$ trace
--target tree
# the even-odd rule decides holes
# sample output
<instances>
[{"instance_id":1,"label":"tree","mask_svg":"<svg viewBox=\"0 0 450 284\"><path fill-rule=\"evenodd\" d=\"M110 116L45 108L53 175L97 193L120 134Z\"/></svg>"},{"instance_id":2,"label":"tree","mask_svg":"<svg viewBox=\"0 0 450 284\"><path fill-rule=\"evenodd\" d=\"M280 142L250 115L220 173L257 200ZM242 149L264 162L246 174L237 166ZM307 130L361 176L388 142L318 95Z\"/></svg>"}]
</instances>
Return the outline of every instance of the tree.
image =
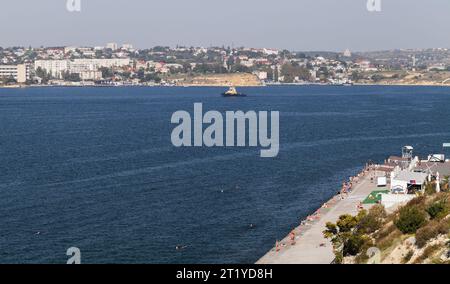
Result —
<instances>
[{"instance_id":1,"label":"tree","mask_svg":"<svg viewBox=\"0 0 450 284\"><path fill-rule=\"evenodd\" d=\"M449 209L448 207L447 200L445 199L443 200L441 200L430 205L426 210L426 211L432 219L440 218L442 217L446 217L448 214Z\"/></svg>"},{"instance_id":2,"label":"tree","mask_svg":"<svg viewBox=\"0 0 450 284\"><path fill-rule=\"evenodd\" d=\"M106 79L107 78L112 78L114 75L114 73L112 69L110 68L104 67L100 67L99 69L102 73L102 77Z\"/></svg>"},{"instance_id":3,"label":"tree","mask_svg":"<svg viewBox=\"0 0 450 284\"><path fill-rule=\"evenodd\" d=\"M144 80L145 76L145 70L142 68L140 68L137 73L137 78L141 80L142 81Z\"/></svg>"},{"instance_id":4,"label":"tree","mask_svg":"<svg viewBox=\"0 0 450 284\"><path fill-rule=\"evenodd\" d=\"M199 73L205 74L206 73L227 73L227 71L224 66L223 66L220 64L211 64L203 63L201 64L197 64L195 67L193 71Z\"/></svg>"},{"instance_id":5,"label":"tree","mask_svg":"<svg viewBox=\"0 0 450 284\"><path fill-rule=\"evenodd\" d=\"M35 72L35 75L40 78L41 78L42 81L40 82L43 84L47 84L49 80L53 79L52 78L51 74L44 69L43 69L40 67L38 67Z\"/></svg>"},{"instance_id":6,"label":"tree","mask_svg":"<svg viewBox=\"0 0 450 284\"><path fill-rule=\"evenodd\" d=\"M71 73L68 71L64 72L63 71L62 76L63 80L73 82L79 82L81 81L80 74L78 73Z\"/></svg>"},{"instance_id":7,"label":"tree","mask_svg":"<svg viewBox=\"0 0 450 284\"><path fill-rule=\"evenodd\" d=\"M251 72L250 68L249 68L246 66L239 64L232 66L231 72L244 73L249 73Z\"/></svg>"},{"instance_id":8,"label":"tree","mask_svg":"<svg viewBox=\"0 0 450 284\"><path fill-rule=\"evenodd\" d=\"M385 77L385 76L381 74L374 74L371 78L374 82L378 82L386 78Z\"/></svg>"},{"instance_id":9,"label":"tree","mask_svg":"<svg viewBox=\"0 0 450 284\"><path fill-rule=\"evenodd\" d=\"M152 82L159 83L161 82L161 78L155 73L147 73L141 81L142 82Z\"/></svg>"},{"instance_id":10,"label":"tree","mask_svg":"<svg viewBox=\"0 0 450 284\"><path fill-rule=\"evenodd\" d=\"M351 75L351 79L354 81L356 81L360 80L364 78L361 73L357 71L353 71Z\"/></svg>"},{"instance_id":11,"label":"tree","mask_svg":"<svg viewBox=\"0 0 450 284\"><path fill-rule=\"evenodd\" d=\"M311 75L308 69L299 65L298 63L293 64L289 63L288 64L284 64L281 69L281 75L284 76L284 81L288 83L290 83L294 82L296 77L300 80L308 81L311 79Z\"/></svg>"},{"instance_id":12,"label":"tree","mask_svg":"<svg viewBox=\"0 0 450 284\"><path fill-rule=\"evenodd\" d=\"M364 234L369 234L373 233L381 228L383 221L387 214L386 213L384 206L380 205L375 205L375 206L371 208L367 214L365 210L361 211L360 215L360 219L358 225L358 231Z\"/></svg>"},{"instance_id":13,"label":"tree","mask_svg":"<svg viewBox=\"0 0 450 284\"><path fill-rule=\"evenodd\" d=\"M17 82L14 78L13 76L3 76L5 77L0 77L0 81L1 81L3 85L9 85L7 84L17 83Z\"/></svg>"},{"instance_id":14,"label":"tree","mask_svg":"<svg viewBox=\"0 0 450 284\"><path fill-rule=\"evenodd\" d=\"M326 229L323 233L325 238L330 239L333 244L337 262L346 256L354 256L360 253L363 249L365 247L372 245L372 240L365 234L369 231L367 228L367 222L372 225L372 221L379 218L384 218L385 215L384 208L377 208L369 212L363 210L356 216L354 216L347 214L340 216L336 224L329 222L326 225Z\"/></svg>"},{"instance_id":15,"label":"tree","mask_svg":"<svg viewBox=\"0 0 450 284\"><path fill-rule=\"evenodd\" d=\"M348 238L344 244L343 251L343 255L346 256L350 255L353 256L357 255L361 250L365 242L365 240L363 236L359 234L352 234L348 236Z\"/></svg>"},{"instance_id":16,"label":"tree","mask_svg":"<svg viewBox=\"0 0 450 284\"><path fill-rule=\"evenodd\" d=\"M353 229L355 228L355 227L358 223L358 218L350 215L349 214L345 214L345 215L340 216L338 222L337 220L337 225L339 229L340 232L349 232Z\"/></svg>"}]
</instances>

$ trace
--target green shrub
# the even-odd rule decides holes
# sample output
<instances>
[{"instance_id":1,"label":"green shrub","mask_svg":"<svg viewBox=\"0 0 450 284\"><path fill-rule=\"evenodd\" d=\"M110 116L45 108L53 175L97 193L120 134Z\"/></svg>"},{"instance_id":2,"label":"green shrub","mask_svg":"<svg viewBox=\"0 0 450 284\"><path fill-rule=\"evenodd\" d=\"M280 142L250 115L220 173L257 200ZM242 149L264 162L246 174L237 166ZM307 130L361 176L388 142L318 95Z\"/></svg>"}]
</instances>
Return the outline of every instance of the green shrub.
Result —
<instances>
[{"instance_id":1,"label":"green shrub","mask_svg":"<svg viewBox=\"0 0 450 284\"><path fill-rule=\"evenodd\" d=\"M438 231L439 229L439 234L448 234L450 231L450 219L446 218L448 219L443 219L439 222L439 226Z\"/></svg>"},{"instance_id":2,"label":"green shrub","mask_svg":"<svg viewBox=\"0 0 450 284\"><path fill-rule=\"evenodd\" d=\"M324 237L327 238L333 238L334 235L338 234L338 230L337 225L330 222L327 222L326 225L326 230L324 231L323 232Z\"/></svg>"},{"instance_id":3,"label":"green shrub","mask_svg":"<svg viewBox=\"0 0 450 284\"><path fill-rule=\"evenodd\" d=\"M437 237L440 233L440 226L439 222L433 221L432 221L425 226L417 230L416 235L416 245L420 248L424 247L427 243L430 240Z\"/></svg>"},{"instance_id":4,"label":"green shrub","mask_svg":"<svg viewBox=\"0 0 450 284\"><path fill-rule=\"evenodd\" d=\"M344 256L354 256L358 254L363 246L365 242L364 238L362 236L358 235L351 235L346 241L344 244L343 252Z\"/></svg>"},{"instance_id":5,"label":"green shrub","mask_svg":"<svg viewBox=\"0 0 450 284\"><path fill-rule=\"evenodd\" d=\"M388 238L381 239L381 240L377 242L377 247L381 250L383 251L387 249L393 245L395 240L395 238L393 237L386 237Z\"/></svg>"},{"instance_id":6,"label":"green shrub","mask_svg":"<svg viewBox=\"0 0 450 284\"><path fill-rule=\"evenodd\" d=\"M375 230L381 226L381 220L385 214L384 207L378 207L368 212L363 210L356 216L352 216L348 214L340 216L336 224L330 222L326 223L326 228L323 232L324 237L331 240L334 248L334 252L336 257L335 262L338 263L342 262L342 257L347 256L356 256L361 253L362 250L366 250L374 245L371 238L367 237L363 232L366 231ZM362 225L363 231L361 228L361 223Z\"/></svg>"},{"instance_id":7,"label":"green shrub","mask_svg":"<svg viewBox=\"0 0 450 284\"><path fill-rule=\"evenodd\" d=\"M358 222L358 218L350 215L348 214L347 214L340 216L339 219L336 224L339 228L339 232L349 232L356 226Z\"/></svg>"},{"instance_id":8,"label":"green shrub","mask_svg":"<svg viewBox=\"0 0 450 284\"><path fill-rule=\"evenodd\" d=\"M405 207L423 207L425 205L426 201L426 196L422 195L420 196L415 198L409 201Z\"/></svg>"},{"instance_id":9,"label":"green shrub","mask_svg":"<svg viewBox=\"0 0 450 284\"><path fill-rule=\"evenodd\" d=\"M448 207L445 201L443 200L439 201L432 204L426 209L426 212L430 215L431 219L441 218L446 216L448 213Z\"/></svg>"},{"instance_id":10,"label":"green shrub","mask_svg":"<svg viewBox=\"0 0 450 284\"><path fill-rule=\"evenodd\" d=\"M425 186L425 194L428 195L433 195L437 193L435 185L431 183L427 183Z\"/></svg>"},{"instance_id":11,"label":"green shrub","mask_svg":"<svg viewBox=\"0 0 450 284\"><path fill-rule=\"evenodd\" d=\"M366 215L362 216L361 217L358 224L358 229L361 233L370 234L380 229L383 224L383 220L386 216L385 208L381 205L377 205L373 207L372 207Z\"/></svg>"},{"instance_id":12,"label":"green shrub","mask_svg":"<svg viewBox=\"0 0 450 284\"><path fill-rule=\"evenodd\" d=\"M355 263L359 264L366 263L369 258L369 256L367 253L367 251L371 248L375 246L374 242L373 241L370 237L364 236L363 237L364 243L360 249L360 250L359 254L355 257Z\"/></svg>"},{"instance_id":13,"label":"green shrub","mask_svg":"<svg viewBox=\"0 0 450 284\"><path fill-rule=\"evenodd\" d=\"M428 223L428 224L421 228L417 230L416 235L416 245L420 248L424 247L427 243L430 240L440 235L446 234L449 232L450 228L450 219L446 219L439 221L435 220Z\"/></svg>"},{"instance_id":14,"label":"green shrub","mask_svg":"<svg viewBox=\"0 0 450 284\"><path fill-rule=\"evenodd\" d=\"M335 256L334 263L337 264L342 264L343 260L343 256L341 252L335 251Z\"/></svg>"},{"instance_id":15,"label":"green shrub","mask_svg":"<svg viewBox=\"0 0 450 284\"><path fill-rule=\"evenodd\" d=\"M400 209L398 218L394 222L396 226L402 233L407 234L414 233L422 226L426 223L426 213L422 210L421 210L416 206L408 206L408 205Z\"/></svg>"},{"instance_id":16,"label":"green shrub","mask_svg":"<svg viewBox=\"0 0 450 284\"><path fill-rule=\"evenodd\" d=\"M375 237L377 242L384 238L388 236L392 233L397 230L398 231L397 227L393 224L388 224L390 225L387 225L379 231L374 234L374 238Z\"/></svg>"}]
</instances>

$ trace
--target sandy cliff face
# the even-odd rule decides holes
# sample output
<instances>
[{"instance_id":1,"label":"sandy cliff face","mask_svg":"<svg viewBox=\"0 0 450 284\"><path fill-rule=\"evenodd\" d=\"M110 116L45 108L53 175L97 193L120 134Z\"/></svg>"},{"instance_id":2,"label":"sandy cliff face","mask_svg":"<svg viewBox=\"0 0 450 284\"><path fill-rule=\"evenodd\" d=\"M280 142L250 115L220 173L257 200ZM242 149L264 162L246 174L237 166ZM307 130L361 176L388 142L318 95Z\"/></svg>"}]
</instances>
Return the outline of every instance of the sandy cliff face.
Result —
<instances>
[{"instance_id":1,"label":"sandy cliff face","mask_svg":"<svg viewBox=\"0 0 450 284\"><path fill-rule=\"evenodd\" d=\"M358 228L366 232L367 228L372 228L376 230L364 235L364 242L356 254L348 254L343 260L344 264L365 263L402 264L450 264L450 192L433 193L433 189L432 184L426 184L427 189L425 194L414 199L390 213L386 215L381 214L371 216L382 216L382 222L377 224L374 220L359 223ZM354 241L353 243L347 242L347 246L351 248L352 244L357 246L358 242ZM363 226L368 224L372 225L368 227Z\"/></svg>"},{"instance_id":2,"label":"sandy cliff face","mask_svg":"<svg viewBox=\"0 0 450 284\"><path fill-rule=\"evenodd\" d=\"M419 249L414 245L415 241L414 237L409 238L401 242L396 246L393 247L386 255L382 262L384 264L431 264L437 262L445 262L449 260L447 253L448 251L446 244L449 240L447 236L441 234L439 237L429 241L429 243L424 247Z\"/></svg>"},{"instance_id":3,"label":"sandy cliff face","mask_svg":"<svg viewBox=\"0 0 450 284\"><path fill-rule=\"evenodd\" d=\"M255 75L246 73L239 73L235 74L221 74L205 75L201 75L190 77L182 78L177 80L178 82L177 84L181 86L238 86L261 86L262 84L261 82Z\"/></svg>"},{"instance_id":4,"label":"sandy cliff face","mask_svg":"<svg viewBox=\"0 0 450 284\"><path fill-rule=\"evenodd\" d=\"M380 71L366 74L367 77L371 77L376 76L383 78L376 81L367 79L359 80L355 82L359 84L380 85L406 85L429 86L450 86L450 71L428 71L414 72L410 71L406 72L400 71L396 72L392 71Z\"/></svg>"}]
</instances>

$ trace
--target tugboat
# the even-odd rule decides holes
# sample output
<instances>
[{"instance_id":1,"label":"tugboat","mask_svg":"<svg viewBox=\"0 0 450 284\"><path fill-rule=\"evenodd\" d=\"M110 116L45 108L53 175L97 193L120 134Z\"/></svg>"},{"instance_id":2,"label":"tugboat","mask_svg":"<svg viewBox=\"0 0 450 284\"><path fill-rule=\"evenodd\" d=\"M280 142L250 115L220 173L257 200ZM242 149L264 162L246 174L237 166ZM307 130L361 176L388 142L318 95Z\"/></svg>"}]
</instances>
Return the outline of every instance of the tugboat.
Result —
<instances>
[{"instance_id":1,"label":"tugboat","mask_svg":"<svg viewBox=\"0 0 450 284\"><path fill-rule=\"evenodd\" d=\"M238 93L235 87L231 87L224 93L222 93L222 96L227 97L246 97L247 95L240 93Z\"/></svg>"}]
</instances>

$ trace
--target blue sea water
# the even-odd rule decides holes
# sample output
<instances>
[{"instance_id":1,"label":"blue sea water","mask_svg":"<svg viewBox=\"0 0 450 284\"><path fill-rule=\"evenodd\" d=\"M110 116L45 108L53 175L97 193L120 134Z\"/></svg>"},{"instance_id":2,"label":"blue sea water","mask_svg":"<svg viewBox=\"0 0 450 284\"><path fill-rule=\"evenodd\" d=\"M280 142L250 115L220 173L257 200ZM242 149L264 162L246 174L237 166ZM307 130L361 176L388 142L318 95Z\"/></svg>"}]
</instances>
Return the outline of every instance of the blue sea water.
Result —
<instances>
[{"instance_id":1,"label":"blue sea water","mask_svg":"<svg viewBox=\"0 0 450 284\"><path fill-rule=\"evenodd\" d=\"M336 87L314 86L279 86L241 89L250 96L238 99L220 98L221 88L48 88L0 89L0 263L66 263L66 249L74 246L81 249L83 263L254 263L305 217L336 193L345 178L359 171L368 159L381 162L391 154L399 154L402 145L413 145L419 155L443 152L442 143L450 141L450 88L432 87L392 87L374 86ZM280 111L280 155L273 159L260 158L258 148L174 148L170 142L172 113L178 110L192 111L195 102L202 102L204 110ZM185 246L184 250L175 250L177 245Z\"/></svg>"}]
</instances>

